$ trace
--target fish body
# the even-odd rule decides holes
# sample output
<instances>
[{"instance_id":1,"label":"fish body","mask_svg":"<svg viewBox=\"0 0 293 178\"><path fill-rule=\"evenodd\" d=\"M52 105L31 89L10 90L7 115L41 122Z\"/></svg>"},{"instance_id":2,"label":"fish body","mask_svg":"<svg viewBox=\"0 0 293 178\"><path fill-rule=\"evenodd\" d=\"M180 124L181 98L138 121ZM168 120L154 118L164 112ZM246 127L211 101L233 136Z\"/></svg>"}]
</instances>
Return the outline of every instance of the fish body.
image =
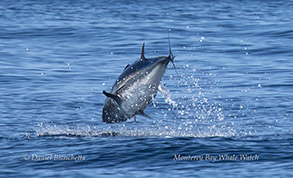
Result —
<instances>
[{"instance_id":1,"label":"fish body","mask_svg":"<svg viewBox=\"0 0 293 178\"><path fill-rule=\"evenodd\" d=\"M174 57L171 52L171 47L170 50L169 56L161 56L153 58L144 58L144 45L143 43L141 58L130 65L127 65L122 73L118 78L114 84L109 92L103 91L103 92L107 97L105 101L102 116L103 122L108 123L113 123L122 122L137 115L141 115L145 117L149 118L151 117L144 113L144 109L149 105L156 96L159 86L168 64L171 60L173 62Z\"/></svg>"}]
</instances>

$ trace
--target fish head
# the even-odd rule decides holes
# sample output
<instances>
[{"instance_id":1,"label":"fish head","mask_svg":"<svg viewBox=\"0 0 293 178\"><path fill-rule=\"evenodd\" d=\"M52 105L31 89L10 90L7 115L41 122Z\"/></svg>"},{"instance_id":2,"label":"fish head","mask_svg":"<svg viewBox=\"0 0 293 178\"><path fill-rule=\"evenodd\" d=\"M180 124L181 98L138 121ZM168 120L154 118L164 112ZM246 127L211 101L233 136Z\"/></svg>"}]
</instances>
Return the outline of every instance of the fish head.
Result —
<instances>
[{"instance_id":1,"label":"fish head","mask_svg":"<svg viewBox=\"0 0 293 178\"><path fill-rule=\"evenodd\" d=\"M102 114L102 118L103 122L108 123L112 123L123 122L127 120L128 119L127 115L118 103L111 98L107 97L107 98L104 105Z\"/></svg>"}]
</instances>

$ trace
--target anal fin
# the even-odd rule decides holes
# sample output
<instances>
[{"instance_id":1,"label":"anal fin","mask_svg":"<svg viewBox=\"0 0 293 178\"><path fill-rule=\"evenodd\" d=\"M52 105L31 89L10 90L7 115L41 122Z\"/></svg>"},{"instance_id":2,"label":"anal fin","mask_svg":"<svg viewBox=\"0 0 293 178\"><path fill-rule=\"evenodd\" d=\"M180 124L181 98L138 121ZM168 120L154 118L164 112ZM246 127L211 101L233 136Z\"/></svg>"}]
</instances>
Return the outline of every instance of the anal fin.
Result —
<instances>
[{"instance_id":1,"label":"anal fin","mask_svg":"<svg viewBox=\"0 0 293 178\"><path fill-rule=\"evenodd\" d=\"M143 110L141 110L137 112L137 115L140 115L149 119L152 119L152 117L151 117L146 114L145 114Z\"/></svg>"}]
</instances>

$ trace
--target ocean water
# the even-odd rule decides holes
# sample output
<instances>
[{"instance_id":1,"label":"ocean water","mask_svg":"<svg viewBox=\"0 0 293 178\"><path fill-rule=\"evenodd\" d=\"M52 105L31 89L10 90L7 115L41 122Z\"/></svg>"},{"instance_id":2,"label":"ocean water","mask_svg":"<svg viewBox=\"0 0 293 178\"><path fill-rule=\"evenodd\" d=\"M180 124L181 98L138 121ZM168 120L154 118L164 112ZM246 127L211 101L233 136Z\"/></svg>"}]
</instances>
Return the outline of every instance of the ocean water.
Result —
<instances>
[{"instance_id":1,"label":"ocean water","mask_svg":"<svg viewBox=\"0 0 293 178\"><path fill-rule=\"evenodd\" d=\"M0 2L0 173L2 177L163 177L293 177L293 172L293 36L293 1L288 1L158 1L11 1L5 0ZM126 122L114 124L106 124L102 122L101 113L105 98L101 91L109 90L126 65L140 58L141 44L146 42L145 53L146 57L154 57L168 54L168 32L170 35L172 48L178 73L177 75L172 65L168 66L162 83L169 97L159 93L152 104L144 111L154 119L148 119L138 116L135 123L132 118Z\"/></svg>"}]
</instances>

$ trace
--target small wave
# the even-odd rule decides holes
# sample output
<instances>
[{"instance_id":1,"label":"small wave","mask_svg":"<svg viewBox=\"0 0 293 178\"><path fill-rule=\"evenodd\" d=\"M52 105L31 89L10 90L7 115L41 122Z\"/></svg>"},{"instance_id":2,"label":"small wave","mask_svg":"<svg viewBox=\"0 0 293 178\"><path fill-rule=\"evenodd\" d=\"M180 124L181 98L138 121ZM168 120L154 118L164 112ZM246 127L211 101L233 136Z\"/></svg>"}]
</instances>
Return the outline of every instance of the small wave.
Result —
<instances>
[{"instance_id":1,"label":"small wave","mask_svg":"<svg viewBox=\"0 0 293 178\"><path fill-rule=\"evenodd\" d=\"M209 127L206 129L192 129L186 125L184 129L182 125L177 126L179 127L171 126L167 126L159 127L159 125L152 125L149 127L145 127L138 124L133 124L129 122L125 124L121 124L104 127L106 125L94 126L86 125L64 124L40 124L35 130L35 135L39 137L167 137L193 137L197 138L204 137L232 137L236 135L236 132L232 130L228 131L228 130L222 128L220 129L215 126Z\"/></svg>"}]
</instances>

